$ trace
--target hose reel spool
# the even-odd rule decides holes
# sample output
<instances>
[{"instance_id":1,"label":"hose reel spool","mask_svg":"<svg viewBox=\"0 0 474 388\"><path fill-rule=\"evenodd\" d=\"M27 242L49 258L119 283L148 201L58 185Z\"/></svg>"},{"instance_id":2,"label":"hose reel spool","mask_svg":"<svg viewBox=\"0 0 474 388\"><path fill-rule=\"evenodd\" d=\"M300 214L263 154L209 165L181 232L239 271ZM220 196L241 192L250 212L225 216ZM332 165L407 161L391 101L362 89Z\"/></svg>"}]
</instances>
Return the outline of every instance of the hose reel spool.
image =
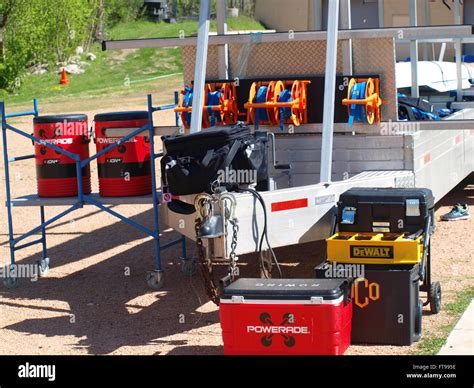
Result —
<instances>
[{"instance_id":1,"label":"hose reel spool","mask_svg":"<svg viewBox=\"0 0 474 388\"><path fill-rule=\"evenodd\" d=\"M239 111L238 112L236 86L232 81L228 83L206 83L204 90L204 99L202 123L202 128L207 128L218 125L231 125L238 121ZM189 129L191 121L193 95L194 91L191 87L185 86L182 90L179 96L178 106L174 111L180 115L184 128Z\"/></svg>"},{"instance_id":2,"label":"hose reel spool","mask_svg":"<svg viewBox=\"0 0 474 388\"><path fill-rule=\"evenodd\" d=\"M308 121L307 108L307 85L311 82L306 80L284 81L259 82L255 82L251 85L248 102L244 106L247 111L247 119L248 123L254 124L257 129L259 124L266 125L279 125L282 131L285 124L293 124L297 126Z\"/></svg>"},{"instance_id":3,"label":"hose reel spool","mask_svg":"<svg viewBox=\"0 0 474 388\"><path fill-rule=\"evenodd\" d=\"M381 119L381 105L387 103L387 101L383 101L380 96L380 81L376 78L352 78L349 83L348 88L348 93L347 98L342 101L343 105L347 106L349 117L348 125L352 126L353 122L367 123L371 125L375 123L379 123Z\"/></svg>"}]
</instances>

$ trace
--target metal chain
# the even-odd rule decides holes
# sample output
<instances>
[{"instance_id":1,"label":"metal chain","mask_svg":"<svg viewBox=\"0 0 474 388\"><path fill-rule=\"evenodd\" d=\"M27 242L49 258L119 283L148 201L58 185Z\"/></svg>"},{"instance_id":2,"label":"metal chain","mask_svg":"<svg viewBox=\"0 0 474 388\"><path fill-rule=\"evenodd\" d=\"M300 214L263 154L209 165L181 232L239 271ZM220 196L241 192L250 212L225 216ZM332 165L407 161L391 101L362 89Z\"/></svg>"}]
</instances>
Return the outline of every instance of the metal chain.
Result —
<instances>
[{"instance_id":1,"label":"metal chain","mask_svg":"<svg viewBox=\"0 0 474 388\"><path fill-rule=\"evenodd\" d=\"M232 281L237 275L238 277L238 269L237 264L238 258L236 254L237 243L239 228L238 223L238 219L234 217L235 218L229 219L229 222L232 226L233 231L232 232L231 250L229 256L230 261L229 268L229 274Z\"/></svg>"},{"instance_id":2,"label":"metal chain","mask_svg":"<svg viewBox=\"0 0 474 388\"><path fill-rule=\"evenodd\" d=\"M195 222L196 242L198 251L198 255L201 268L201 272L203 276L204 284L207 293L210 299L217 305L219 305L220 294L219 289L216 285L212 277L213 272L212 265L212 261L210 258L206 258L206 256L202 239L198 237L201 224L201 218L196 218Z\"/></svg>"},{"instance_id":3,"label":"metal chain","mask_svg":"<svg viewBox=\"0 0 474 388\"><path fill-rule=\"evenodd\" d=\"M206 291L210 299L217 305L219 305L220 295L220 287L216 285L213 275L212 258L206 256L202 239L199 236L199 231L203 221L212 214L213 207L212 203L216 197L206 194L196 197L195 205L199 215L195 221L196 242L197 246L200 265ZM223 210L225 220L229 222L232 226L232 232L231 249L229 255L229 267L228 276L232 282L238 274L238 269L237 264L238 258L236 254L237 243L239 228L237 219L234 214L236 201L234 196L228 193L224 193L219 198L224 205ZM225 203L226 200L230 200L231 204L230 212Z\"/></svg>"}]
</instances>

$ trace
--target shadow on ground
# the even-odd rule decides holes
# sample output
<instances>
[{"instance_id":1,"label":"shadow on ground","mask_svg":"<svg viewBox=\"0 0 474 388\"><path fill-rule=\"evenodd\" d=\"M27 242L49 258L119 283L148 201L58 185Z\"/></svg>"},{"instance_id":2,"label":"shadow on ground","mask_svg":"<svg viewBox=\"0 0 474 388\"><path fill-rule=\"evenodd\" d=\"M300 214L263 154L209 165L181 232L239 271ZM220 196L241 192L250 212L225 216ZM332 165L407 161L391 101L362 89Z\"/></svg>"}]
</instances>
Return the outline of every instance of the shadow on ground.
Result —
<instances>
[{"instance_id":1,"label":"shadow on ground","mask_svg":"<svg viewBox=\"0 0 474 388\"><path fill-rule=\"evenodd\" d=\"M19 279L18 288L10 290L0 287L0 296L23 299L19 307L25 306L25 299L30 301L27 305L40 310L47 310L63 313L62 316L22 320L5 328L27 334L40 334L48 337L72 335L78 338L76 347L85 348L89 354L107 354L123 347L166 345L174 349L170 354L222 354L222 347L196 346L185 338L177 341L168 337L219 322L218 311L203 313L196 310L208 301L199 272L190 278L180 271L180 246L172 247L163 254L162 263L165 274L165 287L159 292L155 293L148 288L145 279L146 272L154 268L154 248L152 240L136 246L126 246L144 235L121 221L89 233L75 236L70 240L49 249L48 255L51 259L51 277L42 278L37 282ZM297 251L291 246L276 250L281 262L285 277L313 277L313 267L322 260L323 243L313 243L300 245ZM240 257L241 276L254 277L258 275L257 254ZM121 246L120 253L106 257L101 257L101 261L89 266L80 266L81 260ZM38 306L37 300L65 301L70 307L70 316L68 310ZM55 277L55 268L73 262L77 264L78 270L64 277ZM131 218L135 221L151 227L152 218L151 209ZM162 244L179 236L173 232L163 234ZM33 264L39 257L31 255L20 262ZM193 242L188 240L188 251L192 257L195 250ZM125 269L130 267L130 275L125 277ZM15 305L14 301L8 301L6 305ZM180 323L183 316L186 323Z\"/></svg>"}]
</instances>

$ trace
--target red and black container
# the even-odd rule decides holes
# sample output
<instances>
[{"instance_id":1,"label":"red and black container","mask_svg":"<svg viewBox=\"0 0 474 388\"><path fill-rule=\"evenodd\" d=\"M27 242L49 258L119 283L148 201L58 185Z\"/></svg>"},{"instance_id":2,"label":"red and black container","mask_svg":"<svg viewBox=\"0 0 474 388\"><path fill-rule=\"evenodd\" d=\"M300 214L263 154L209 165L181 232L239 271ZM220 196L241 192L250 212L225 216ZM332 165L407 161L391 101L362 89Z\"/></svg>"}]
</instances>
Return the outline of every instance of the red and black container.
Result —
<instances>
[{"instance_id":1,"label":"red and black container","mask_svg":"<svg viewBox=\"0 0 474 388\"><path fill-rule=\"evenodd\" d=\"M98 158L99 191L101 196L108 197L136 196L150 194L152 190L152 183L150 157L150 147L149 138L145 136L136 136ZM131 132L148 124L148 111L131 111L129 112L118 112L97 114L94 119L95 123L95 140L98 153L108 146L117 142L120 138L106 136L106 129L115 128L125 128Z\"/></svg>"},{"instance_id":2,"label":"red and black container","mask_svg":"<svg viewBox=\"0 0 474 388\"><path fill-rule=\"evenodd\" d=\"M342 355L350 344L352 309L349 283L342 279L246 279L241 278L225 288L220 300L220 320L223 336L225 355Z\"/></svg>"},{"instance_id":3,"label":"red and black container","mask_svg":"<svg viewBox=\"0 0 474 388\"><path fill-rule=\"evenodd\" d=\"M62 115L51 115L35 117L33 121L34 127L34 136L42 140L41 144L35 141L35 154L38 195L42 197L66 197L78 195L78 188L76 164L74 160L45 145L47 143L52 144L71 153L80 155L81 160L87 159L89 154L88 117L83 114L64 114ZM82 182L84 194L89 194L91 190L90 169L88 165L82 168Z\"/></svg>"}]
</instances>

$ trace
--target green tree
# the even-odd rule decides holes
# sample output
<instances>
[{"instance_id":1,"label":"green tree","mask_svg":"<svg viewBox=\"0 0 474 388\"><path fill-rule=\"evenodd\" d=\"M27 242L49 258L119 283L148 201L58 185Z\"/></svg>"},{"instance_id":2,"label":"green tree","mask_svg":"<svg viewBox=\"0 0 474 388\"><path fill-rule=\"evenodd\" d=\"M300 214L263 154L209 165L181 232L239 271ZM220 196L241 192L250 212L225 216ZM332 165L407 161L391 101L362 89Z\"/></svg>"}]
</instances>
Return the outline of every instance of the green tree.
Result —
<instances>
[{"instance_id":1,"label":"green tree","mask_svg":"<svg viewBox=\"0 0 474 388\"><path fill-rule=\"evenodd\" d=\"M53 63L66 60L74 51L76 47L87 42L92 31L91 26L96 24L97 8L100 0L7 0L3 0L0 13L4 27L3 35L4 45L4 54L0 61L0 88L12 90L19 85L18 80L28 67L40 63Z\"/></svg>"}]
</instances>

